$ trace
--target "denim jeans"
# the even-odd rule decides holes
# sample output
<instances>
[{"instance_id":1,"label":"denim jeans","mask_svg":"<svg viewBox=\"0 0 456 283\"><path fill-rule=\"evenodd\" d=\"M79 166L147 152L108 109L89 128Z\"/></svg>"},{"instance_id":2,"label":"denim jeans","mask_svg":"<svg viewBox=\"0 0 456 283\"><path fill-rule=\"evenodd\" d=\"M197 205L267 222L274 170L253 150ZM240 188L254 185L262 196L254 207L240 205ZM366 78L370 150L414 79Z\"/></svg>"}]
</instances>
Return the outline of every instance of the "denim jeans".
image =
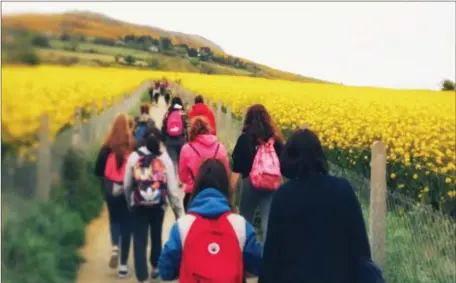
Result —
<instances>
[{"instance_id":1,"label":"denim jeans","mask_svg":"<svg viewBox=\"0 0 456 283\"><path fill-rule=\"evenodd\" d=\"M162 229L165 212L161 205L155 205L157 206L147 207L141 206L133 208L133 212L134 218L133 222L134 228L134 263L136 276L138 281L146 281L149 277L146 257L146 253L150 228L151 247L149 261L152 267L157 267L162 248Z\"/></svg>"},{"instance_id":2,"label":"denim jeans","mask_svg":"<svg viewBox=\"0 0 456 283\"><path fill-rule=\"evenodd\" d=\"M266 240L266 237L268 221L269 213L273 195L274 191L269 191L253 188L248 177L242 180L241 196L240 203L240 213L249 223L253 224L254 213L258 207L260 211L261 226L262 234L262 238L263 244Z\"/></svg>"},{"instance_id":3,"label":"denim jeans","mask_svg":"<svg viewBox=\"0 0 456 283\"><path fill-rule=\"evenodd\" d=\"M111 242L113 246L120 246L120 265L126 265L128 260L129 253L131 241L131 235L132 231L131 222L131 212L129 211L125 197L123 194L119 196L113 196L107 193L105 194L109 215L110 228L111 238Z\"/></svg>"}]
</instances>

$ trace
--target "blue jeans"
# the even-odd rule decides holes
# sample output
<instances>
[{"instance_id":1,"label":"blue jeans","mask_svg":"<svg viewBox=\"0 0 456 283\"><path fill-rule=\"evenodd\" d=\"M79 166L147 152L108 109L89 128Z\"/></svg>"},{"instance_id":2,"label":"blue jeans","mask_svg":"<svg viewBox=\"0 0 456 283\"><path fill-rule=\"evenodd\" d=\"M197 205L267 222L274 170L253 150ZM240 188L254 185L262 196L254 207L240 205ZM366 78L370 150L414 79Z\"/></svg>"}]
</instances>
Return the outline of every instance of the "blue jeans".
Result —
<instances>
[{"instance_id":1,"label":"blue jeans","mask_svg":"<svg viewBox=\"0 0 456 283\"><path fill-rule=\"evenodd\" d=\"M253 224L254 213L258 207L260 211L261 226L262 234L262 240L263 244L266 240L266 237L268 221L269 214L273 195L274 191L269 191L253 188L250 181L248 177L242 180L241 196L240 203L240 213L249 223Z\"/></svg>"},{"instance_id":2,"label":"blue jeans","mask_svg":"<svg viewBox=\"0 0 456 283\"><path fill-rule=\"evenodd\" d=\"M109 215L111 241L113 246L120 246L120 265L126 265L127 263L130 249L132 229L131 224L131 212L129 211L125 197L123 194L119 196L113 196L107 193L105 194Z\"/></svg>"}]
</instances>

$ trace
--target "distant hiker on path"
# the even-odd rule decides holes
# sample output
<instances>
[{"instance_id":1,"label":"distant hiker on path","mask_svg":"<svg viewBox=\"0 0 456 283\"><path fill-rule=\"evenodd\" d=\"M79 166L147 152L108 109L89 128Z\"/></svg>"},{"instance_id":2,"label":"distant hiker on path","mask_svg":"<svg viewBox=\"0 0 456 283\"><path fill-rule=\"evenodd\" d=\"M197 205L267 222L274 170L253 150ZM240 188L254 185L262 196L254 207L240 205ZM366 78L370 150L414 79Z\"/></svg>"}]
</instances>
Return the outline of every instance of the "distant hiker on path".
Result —
<instances>
[{"instance_id":1,"label":"distant hiker on path","mask_svg":"<svg viewBox=\"0 0 456 283\"><path fill-rule=\"evenodd\" d=\"M199 95L195 97L194 104L189 113L189 118L191 119L197 116L204 116L208 120L211 127L211 133L215 135L216 135L216 121L213 113L208 106L204 103L204 98L200 95Z\"/></svg>"},{"instance_id":2,"label":"distant hiker on path","mask_svg":"<svg viewBox=\"0 0 456 283\"><path fill-rule=\"evenodd\" d=\"M103 176L103 191L108 208L111 236L112 252L109 264L110 268L117 268L119 263L119 243L120 245L120 266L118 272L119 277L124 277L128 275L127 263L129 254L131 238L131 215L128 209L123 189L123 182L127 158L134 146L134 142L130 125L128 114L118 114L115 119L103 145L99 153L96 161L95 174L99 177Z\"/></svg>"},{"instance_id":3,"label":"distant hiker on path","mask_svg":"<svg viewBox=\"0 0 456 283\"><path fill-rule=\"evenodd\" d=\"M188 127L188 117L184 110L183 104L182 100L178 97L174 97L172 100L167 112L163 118L162 127L162 134L164 137L164 141L169 155L173 161L177 170L180 154L182 147L187 141Z\"/></svg>"},{"instance_id":4,"label":"distant hiker on path","mask_svg":"<svg viewBox=\"0 0 456 283\"><path fill-rule=\"evenodd\" d=\"M207 119L202 116L198 116L190 120L189 138L189 142L185 144L182 148L180 156L178 169L180 181L184 184L184 190L185 194L184 201L184 209L187 210L194 184L196 174L197 174L200 164L207 158L216 158L222 161L228 173L230 171L226 149L223 144L219 143L215 135L211 134L211 128Z\"/></svg>"},{"instance_id":5,"label":"distant hiker on path","mask_svg":"<svg viewBox=\"0 0 456 283\"><path fill-rule=\"evenodd\" d=\"M149 106L148 104L143 104L140 108L140 112L139 116L135 117L134 124L134 130L133 130L135 142L137 143L141 143L144 137L144 135L147 129L156 127L156 123L155 122L150 115L150 111Z\"/></svg>"},{"instance_id":6,"label":"distant hiker on path","mask_svg":"<svg viewBox=\"0 0 456 283\"><path fill-rule=\"evenodd\" d=\"M241 216L232 212L229 200L231 196L228 173L225 164L218 159L207 159L200 167L196 177L188 214L182 217L172 226L169 239L166 244L159 261L159 267L160 275L163 280L178 280L183 283L190 282L219 282L240 283L244 282L244 274L258 275L262 249L258 241L252 225Z\"/></svg>"},{"instance_id":7,"label":"distant hiker on path","mask_svg":"<svg viewBox=\"0 0 456 283\"><path fill-rule=\"evenodd\" d=\"M145 145L130 154L127 162L124 181L125 193L128 205L132 211L132 215L134 242L134 261L136 277L139 282L146 282L149 278L155 279L159 278L158 261L162 247L162 229L165 212L168 204L168 199L176 216L180 217L183 213L181 204L178 195L178 186L173 164L168 154L160 150L161 135L159 129L152 129L147 136ZM146 255L147 245L149 237L151 238L151 251L149 259L152 269L149 277Z\"/></svg>"},{"instance_id":8,"label":"distant hiker on path","mask_svg":"<svg viewBox=\"0 0 456 283\"><path fill-rule=\"evenodd\" d=\"M250 106L247 112L244 121L244 126L235 146L232 154L233 164L233 172L231 176L231 184L233 191L241 175L242 179L242 186L240 204L240 214L246 218L250 223L253 223L254 212L259 206L262 232L264 243L267 229L269 211L274 191L281 185L281 178L279 158L282 151L283 145L282 139L278 130L264 106L260 104Z\"/></svg>"}]
</instances>

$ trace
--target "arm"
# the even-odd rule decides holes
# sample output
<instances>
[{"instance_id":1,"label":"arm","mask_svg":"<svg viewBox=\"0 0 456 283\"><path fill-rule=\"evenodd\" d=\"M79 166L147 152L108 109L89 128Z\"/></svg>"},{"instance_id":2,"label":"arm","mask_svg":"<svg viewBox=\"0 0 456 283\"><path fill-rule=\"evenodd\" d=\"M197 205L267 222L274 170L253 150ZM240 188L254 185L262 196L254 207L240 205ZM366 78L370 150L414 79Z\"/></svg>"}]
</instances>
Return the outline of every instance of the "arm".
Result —
<instances>
[{"instance_id":1,"label":"arm","mask_svg":"<svg viewBox=\"0 0 456 283\"><path fill-rule=\"evenodd\" d=\"M131 204L131 200L133 183L133 169L139 157L137 153L136 152L132 152L129 156L127 160L126 168L125 169L124 182L123 187L124 185L124 192L127 202L127 204L130 208Z\"/></svg>"},{"instance_id":2,"label":"arm","mask_svg":"<svg viewBox=\"0 0 456 283\"><path fill-rule=\"evenodd\" d=\"M347 180L343 180L347 189L347 195L348 199L346 201L347 217L345 218L348 223L347 223L350 242L350 251L352 252L353 258L356 263L358 262L360 258L366 258L371 259L371 253L368 236L366 229L364 220L360 204L356 195L351 185Z\"/></svg>"},{"instance_id":3,"label":"arm","mask_svg":"<svg viewBox=\"0 0 456 283\"><path fill-rule=\"evenodd\" d=\"M108 157L111 151L108 147L104 146L100 149L100 151L97 157L95 164L94 174L98 177L100 178L104 177L104 173L107 160Z\"/></svg>"},{"instance_id":4,"label":"arm","mask_svg":"<svg viewBox=\"0 0 456 283\"><path fill-rule=\"evenodd\" d=\"M176 222L172 227L170 233L168 241L166 243L164 248L161 253L159 260L158 265L160 276L163 280L168 281L174 280L178 278L181 261L182 252L182 248L178 225Z\"/></svg>"},{"instance_id":5,"label":"arm","mask_svg":"<svg viewBox=\"0 0 456 283\"><path fill-rule=\"evenodd\" d=\"M163 137L165 137L167 133L166 128L168 117L168 111L164 116L163 118L161 130Z\"/></svg>"},{"instance_id":6,"label":"arm","mask_svg":"<svg viewBox=\"0 0 456 283\"><path fill-rule=\"evenodd\" d=\"M189 123L189 119L186 113L184 112L182 112L184 134L185 140L188 141L188 137Z\"/></svg>"},{"instance_id":7,"label":"arm","mask_svg":"<svg viewBox=\"0 0 456 283\"><path fill-rule=\"evenodd\" d=\"M247 143L246 136L244 135L239 136L239 137L233 150L232 157L232 161L233 163L231 176L230 181L231 188L235 188L239 180L240 174L243 171L245 162L243 162L243 155L245 158Z\"/></svg>"},{"instance_id":8,"label":"arm","mask_svg":"<svg viewBox=\"0 0 456 283\"><path fill-rule=\"evenodd\" d=\"M176 175L173 163L167 152L163 152L160 158L163 162L166 168L166 172L168 180L168 197L172 208L177 219L178 218L182 216L183 207L182 209L182 204L179 198L178 193L178 183L176 177Z\"/></svg>"},{"instance_id":9,"label":"arm","mask_svg":"<svg viewBox=\"0 0 456 283\"><path fill-rule=\"evenodd\" d=\"M276 272L280 269L280 265L283 260L281 257L280 249L281 243L281 233L284 233L283 228L281 224L286 213L282 212L284 208L281 205L280 196L276 192L271 205L268 224L267 235L267 239L264 247L263 256L259 279L258 283L275 283L281 281L276 279Z\"/></svg>"},{"instance_id":10,"label":"arm","mask_svg":"<svg viewBox=\"0 0 456 283\"><path fill-rule=\"evenodd\" d=\"M243 251L243 255L244 267L245 271L255 276L259 276L260 267L262 259L262 245L258 242L256 234L251 224L246 221L246 242Z\"/></svg>"},{"instance_id":11,"label":"arm","mask_svg":"<svg viewBox=\"0 0 456 283\"><path fill-rule=\"evenodd\" d=\"M190 153L189 151L193 149L189 148L188 144L185 144L182 148L179 160L178 172L180 181L185 184L186 184L192 181L192 177L191 170L189 166L190 160Z\"/></svg>"}]
</instances>

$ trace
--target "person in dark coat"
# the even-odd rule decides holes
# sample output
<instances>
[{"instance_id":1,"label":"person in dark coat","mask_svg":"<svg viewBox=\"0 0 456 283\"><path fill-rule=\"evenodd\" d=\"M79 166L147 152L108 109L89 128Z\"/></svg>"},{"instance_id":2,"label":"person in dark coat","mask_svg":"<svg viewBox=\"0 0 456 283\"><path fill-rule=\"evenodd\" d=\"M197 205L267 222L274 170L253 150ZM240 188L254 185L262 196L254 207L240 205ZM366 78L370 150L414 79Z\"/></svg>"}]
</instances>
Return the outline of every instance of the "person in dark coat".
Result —
<instances>
[{"instance_id":1,"label":"person in dark coat","mask_svg":"<svg viewBox=\"0 0 456 283\"><path fill-rule=\"evenodd\" d=\"M328 164L318 137L309 129L295 131L285 145L280 159L282 174L290 180L282 185L274 194L271 206L265 246L259 283L297 282L320 283L353 283L358 282L359 267L363 260L371 262L371 253L368 238L360 204L351 185L346 179L330 176L328 172Z\"/></svg>"}]
</instances>

